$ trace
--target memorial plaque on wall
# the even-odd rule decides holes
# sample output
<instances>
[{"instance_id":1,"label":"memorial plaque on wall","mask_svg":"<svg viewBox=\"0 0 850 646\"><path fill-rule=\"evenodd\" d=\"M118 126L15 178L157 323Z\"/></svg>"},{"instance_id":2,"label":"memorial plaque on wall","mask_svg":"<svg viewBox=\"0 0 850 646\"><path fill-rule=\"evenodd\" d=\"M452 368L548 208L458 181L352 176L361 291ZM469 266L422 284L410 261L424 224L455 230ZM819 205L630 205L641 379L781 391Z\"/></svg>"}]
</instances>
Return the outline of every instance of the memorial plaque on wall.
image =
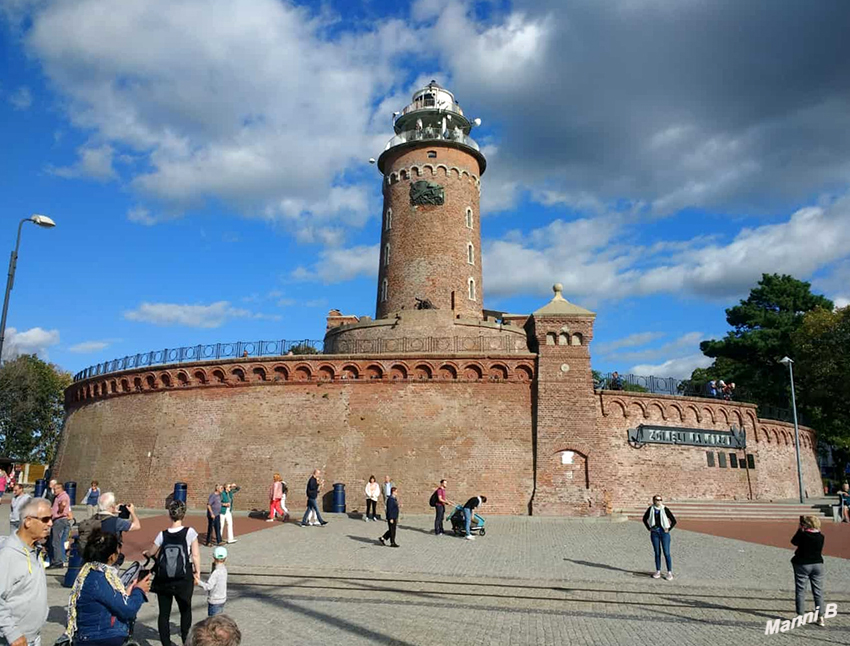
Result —
<instances>
[{"instance_id":1,"label":"memorial plaque on wall","mask_svg":"<svg viewBox=\"0 0 850 646\"><path fill-rule=\"evenodd\" d=\"M665 444L742 449L746 448L746 432L733 427L728 431L709 431L701 429L695 429L675 427L666 427L650 425L640 425L636 428L628 430L628 442L635 447L647 444Z\"/></svg>"}]
</instances>

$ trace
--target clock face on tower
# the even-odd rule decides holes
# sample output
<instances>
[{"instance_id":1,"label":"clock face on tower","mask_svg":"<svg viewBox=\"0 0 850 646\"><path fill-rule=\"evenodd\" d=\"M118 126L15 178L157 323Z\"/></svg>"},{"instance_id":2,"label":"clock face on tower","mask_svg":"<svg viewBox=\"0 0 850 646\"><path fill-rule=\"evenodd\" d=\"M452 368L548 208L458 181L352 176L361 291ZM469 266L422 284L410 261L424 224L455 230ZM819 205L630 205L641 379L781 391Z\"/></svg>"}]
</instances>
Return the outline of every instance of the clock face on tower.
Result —
<instances>
[{"instance_id":1,"label":"clock face on tower","mask_svg":"<svg viewBox=\"0 0 850 646\"><path fill-rule=\"evenodd\" d=\"M444 189L441 185L423 180L412 182L410 189L410 199L411 205L443 205L445 200L444 197Z\"/></svg>"}]
</instances>

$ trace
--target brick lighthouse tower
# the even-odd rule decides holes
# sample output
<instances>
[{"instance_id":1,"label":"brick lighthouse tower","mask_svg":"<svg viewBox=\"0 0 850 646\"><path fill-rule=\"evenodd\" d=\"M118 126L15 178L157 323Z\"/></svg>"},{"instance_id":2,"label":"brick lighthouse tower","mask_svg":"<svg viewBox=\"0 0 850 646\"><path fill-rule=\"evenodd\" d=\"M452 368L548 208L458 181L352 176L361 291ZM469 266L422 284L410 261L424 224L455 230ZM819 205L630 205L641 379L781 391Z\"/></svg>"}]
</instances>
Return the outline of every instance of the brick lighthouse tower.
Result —
<instances>
[{"instance_id":1,"label":"brick lighthouse tower","mask_svg":"<svg viewBox=\"0 0 850 646\"><path fill-rule=\"evenodd\" d=\"M469 133L481 121L471 122L464 114L452 93L432 81L414 94L411 103L398 113L394 125L395 134L378 159L378 167L383 175L384 202L381 237L376 319L385 319L399 311L417 308L417 299L429 301L436 308L459 318L482 318L483 288L482 284L480 214L480 180L487 162Z\"/></svg>"}]
</instances>

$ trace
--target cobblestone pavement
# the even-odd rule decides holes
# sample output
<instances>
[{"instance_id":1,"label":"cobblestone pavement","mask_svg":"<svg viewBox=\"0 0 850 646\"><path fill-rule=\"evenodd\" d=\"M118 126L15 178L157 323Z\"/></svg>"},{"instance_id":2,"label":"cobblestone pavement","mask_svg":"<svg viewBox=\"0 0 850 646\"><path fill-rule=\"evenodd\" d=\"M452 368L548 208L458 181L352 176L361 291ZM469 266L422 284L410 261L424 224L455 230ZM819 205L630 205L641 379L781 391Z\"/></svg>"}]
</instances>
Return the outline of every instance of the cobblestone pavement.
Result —
<instances>
[{"instance_id":1,"label":"cobblestone pavement","mask_svg":"<svg viewBox=\"0 0 850 646\"><path fill-rule=\"evenodd\" d=\"M826 602L837 604L839 613L825 628L807 625L783 635L764 635L766 620L793 616L793 582L789 550L687 531L673 531L674 581L651 580L652 554L647 532L640 523L590 523L548 518L489 517L486 535L473 542L451 536L435 537L428 531L432 521L426 516L403 517L399 533L400 550L380 546L376 539L385 525L328 514L329 526L310 528L276 524L244 536L229 548L230 591L227 611L241 626L246 646L273 644L525 645L716 644L850 644L850 560L826 557ZM51 622L44 631L44 643L49 646L61 631L68 591L50 577ZM136 635L142 644L157 644L155 603L148 603L140 613ZM195 594L195 621L206 615L203 595ZM204 570L208 568L211 550L202 547ZM787 527L788 539L795 528Z\"/></svg>"}]
</instances>

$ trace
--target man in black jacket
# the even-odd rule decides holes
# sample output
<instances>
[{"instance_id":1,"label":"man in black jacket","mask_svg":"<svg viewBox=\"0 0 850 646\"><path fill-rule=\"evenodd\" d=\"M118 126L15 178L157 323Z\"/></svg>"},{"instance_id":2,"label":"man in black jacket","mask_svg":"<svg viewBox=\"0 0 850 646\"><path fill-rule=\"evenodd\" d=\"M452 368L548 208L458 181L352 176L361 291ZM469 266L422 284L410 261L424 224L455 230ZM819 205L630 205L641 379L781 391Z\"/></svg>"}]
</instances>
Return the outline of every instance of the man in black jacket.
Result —
<instances>
[{"instance_id":1,"label":"man in black jacket","mask_svg":"<svg viewBox=\"0 0 850 646\"><path fill-rule=\"evenodd\" d=\"M399 513L399 508L396 496L397 487L392 487L390 496L387 499L387 510L386 508L388 527L388 531L378 539L382 545L386 545L386 540L390 540L391 547L400 547L396 542L396 536Z\"/></svg>"},{"instance_id":2,"label":"man in black jacket","mask_svg":"<svg viewBox=\"0 0 850 646\"><path fill-rule=\"evenodd\" d=\"M672 565L672 559L670 553L670 532L676 524L676 519L671 510L663 505L663 498L656 494L653 498L653 504L648 508L643 517L644 524L650 532L651 540L654 550L656 571L652 576L657 579L661 577L661 552L663 548L667 571L666 580L673 580Z\"/></svg>"},{"instance_id":3,"label":"man in black jacket","mask_svg":"<svg viewBox=\"0 0 850 646\"><path fill-rule=\"evenodd\" d=\"M319 478L321 471L316 469L308 481L306 492L307 496L307 507L301 523L302 528L308 526L308 519L311 509L315 512L318 522L323 526L327 524L323 519L320 513L317 502L317 498L320 488Z\"/></svg>"}]
</instances>

